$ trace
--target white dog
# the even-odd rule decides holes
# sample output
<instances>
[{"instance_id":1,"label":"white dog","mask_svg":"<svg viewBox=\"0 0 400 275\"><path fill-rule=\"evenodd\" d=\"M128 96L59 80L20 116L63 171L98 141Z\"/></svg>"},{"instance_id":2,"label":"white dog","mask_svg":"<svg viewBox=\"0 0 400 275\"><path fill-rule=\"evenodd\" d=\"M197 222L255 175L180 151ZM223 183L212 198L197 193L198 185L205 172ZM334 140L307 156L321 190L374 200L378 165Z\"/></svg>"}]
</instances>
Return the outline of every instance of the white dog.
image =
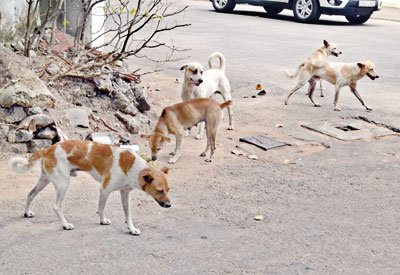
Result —
<instances>
[{"instance_id":1,"label":"white dog","mask_svg":"<svg viewBox=\"0 0 400 275\"><path fill-rule=\"evenodd\" d=\"M225 58L221 53L215 52L209 56L208 62L210 69L205 71L200 63L192 62L186 65L182 66L180 70L184 70L185 72L181 96L183 101L198 98L207 98L212 96L217 93L221 94L225 102L231 100L231 90L229 81L225 74ZM228 108L229 122L229 130L234 130L233 119L233 112L230 105ZM211 62L212 58L218 58L220 62L220 67L217 69L212 69ZM199 125L199 131L196 137L197 139L201 139L203 135L204 122Z\"/></svg>"},{"instance_id":2,"label":"white dog","mask_svg":"<svg viewBox=\"0 0 400 275\"><path fill-rule=\"evenodd\" d=\"M32 169L35 163L40 160L41 162L41 174L36 185L28 195L24 215L27 219L34 217L34 213L30 210L30 206L35 196L47 186L52 181L56 192L56 202L54 206L54 210L61 222L65 230L70 230L74 229L74 225L68 222L64 216L62 208L62 203L69 185L70 180L70 176L76 176L76 171L85 171L92 175L95 180L101 183L98 213L100 217L100 224L109 226L110 222L105 216L104 209L108 198L111 192L118 190L120 191L122 203L127 225L131 234L136 235L140 235L140 230L133 225L131 217L130 202L130 192L135 188L140 189L152 196L161 206L167 208L172 206L168 197L169 186L167 177L168 169L165 167L160 170L154 168L148 165L144 160L134 153L118 147L87 141L78 141L70 140L55 144L47 148L40 150L35 153L28 159L20 157L14 157L10 159L9 164L12 170L17 173L25 173Z\"/></svg>"}]
</instances>

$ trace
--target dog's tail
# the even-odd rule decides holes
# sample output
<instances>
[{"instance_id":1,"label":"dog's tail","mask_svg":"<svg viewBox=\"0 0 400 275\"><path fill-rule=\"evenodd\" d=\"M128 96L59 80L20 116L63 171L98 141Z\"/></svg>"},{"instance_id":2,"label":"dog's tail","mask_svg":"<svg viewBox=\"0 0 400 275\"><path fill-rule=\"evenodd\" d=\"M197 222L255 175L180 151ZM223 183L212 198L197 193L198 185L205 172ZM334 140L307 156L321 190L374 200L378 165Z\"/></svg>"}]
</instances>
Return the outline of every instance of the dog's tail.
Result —
<instances>
[{"instance_id":1,"label":"dog's tail","mask_svg":"<svg viewBox=\"0 0 400 275\"><path fill-rule=\"evenodd\" d=\"M33 167L37 160L41 159L46 149L42 149L34 153L29 159L21 157L14 157L9 160L8 164L10 169L14 172L20 174L26 173L32 170Z\"/></svg>"},{"instance_id":2,"label":"dog's tail","mask_svg":"<svg viewBox=\"0 0 400 275\"><path fill-rule=\"evenodd\" d=\"M225 71L225 58L222 53L218 52L215 52L211 54L208 59L208 64L211 69L212 67L211 60L214 58L218 58L220 62L220 66L219 69L223 71Z\"/></svg>"},{"instance_id":3,"label":"dog's tail","mask_svg":"<svg viewBox=\"0 0 400 275\"><path fill-rule=\"evenodd\" d=\"M227 107L232 105L233 103L233 101L231 100L229 100L225 102L221 104L220 103L220 108L223 109Z\"/></svg>"},{"instance_id":4,"label":"dog's tail","mask_svg":"<svg viewBox=\"0 0 400 275\"><path fill-rule=\"evenodd\" d=\"M284 71L285 75L289 78L293 78L297 77L300 71L300 69L303 65L304 66L305 63L304 62L299 65L294 73L292 73L288 70L286 70Z\"/></svg>"}]
</instances>

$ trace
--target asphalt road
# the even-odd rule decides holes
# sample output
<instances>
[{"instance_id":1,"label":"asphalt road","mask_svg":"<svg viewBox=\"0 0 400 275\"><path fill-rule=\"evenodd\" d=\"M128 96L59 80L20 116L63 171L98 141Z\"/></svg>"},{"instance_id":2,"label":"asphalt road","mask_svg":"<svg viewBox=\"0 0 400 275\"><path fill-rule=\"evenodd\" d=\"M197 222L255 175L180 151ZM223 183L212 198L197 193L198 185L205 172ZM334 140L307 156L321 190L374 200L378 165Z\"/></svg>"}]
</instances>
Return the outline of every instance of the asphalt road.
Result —
<instances>
[{"instance_id":1,"label":"asphalt road","mask_svg":"<svg viewBox=\"0 0 400 275\"><path fill-rule=\"evenodd\" d=\"M241 7L233 14L217 14L212 11L210 3L203 1L184 1L191 7L180 20L192 23L191 27L175 31L157 39L172 40L174 44L191 50L180 54L191 56L184 60L162 64L164 72L144 77L143 84L150 86L151 104L157 112L167 104L179 101L179 85L174 83L176 78L182 79L179 67L191 59L206 64L207 56L214 51L221 51L227 57L226 73L231 81L235 109L236 129L232 132L221 129L214 163L206 164L197 156L204 145L191 138L186 139L182 160L173 166L170 174L172 207L164 210L141 192L133 192L133 210L135 225L143 231L140 237L130 236L123 224L123 215L118 194L112 195L107 206L107 214L113 222L110 226L99 226L96 212L98 193L88 176L81 175L73 180L65 202L65 214L76 227L73 231L64 232L51 208L54 195L52 188L45 189L32 206L38 217L32 219L21 218L26 193L32 188L33 178L38 176L38 169L24 177L15 177L8 172L4 161L0 167L3 197L0 201L0 274L77 274L285 274L396 274L400 268L400 199L400 148L398 136L345 142L307 130L300 124L341 121L343 117L364 117L388 128L400 127L399 94L399 67L400 23L374 19L361 26L350 26L340 17L324 17L319 25L296 24L289 12L281 16L268 17L261 8ZM343 112L333 112L333 89L328 84L325 98L318 98L323 107L314 108L302 90L293 96L288 107L283 104L288 91L296 84L283 76L282 69L293 68L321 44L323 39L335 42L343 53L339 61L354 62L370 59L374 61L381 77L374 82L364 78L359 85L360 93L374 111L368 113L347 90L343 90L339 103ZM264 134L293 145L265 152L238 142L240 135ZM233 155L229 152L239 144L260 158L256 161ZM131 66L151 70L156 66L143 59L132 61ZM250 98L257 93L254 88L258 82L267 90L267 96ZM163 57L166 52L154 51L152 58ZM258 214L265 216L263 221L252 220ZM168 159L166 149L160 161Z\"/></svg>"}]
</instances>

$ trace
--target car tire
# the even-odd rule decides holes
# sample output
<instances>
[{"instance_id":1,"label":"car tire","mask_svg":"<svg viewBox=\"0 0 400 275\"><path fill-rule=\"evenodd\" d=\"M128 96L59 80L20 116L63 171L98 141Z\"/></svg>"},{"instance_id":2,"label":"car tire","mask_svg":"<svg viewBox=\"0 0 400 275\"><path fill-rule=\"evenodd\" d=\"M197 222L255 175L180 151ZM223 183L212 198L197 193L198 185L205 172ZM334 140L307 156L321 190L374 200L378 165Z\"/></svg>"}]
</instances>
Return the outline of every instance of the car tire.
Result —
<instances>
[{"instance_id":1,"label":"car tire","mask_svg":"<svg viewBox=\"0 0 400 275\"><path fill-rule=\"evenodd\" d=\"M212 0L212 3L215 11L220 12L228 13L233 11L236 5L236 4L235 0Z\"/></svg>"},{"instance_id":2,"label":"car tire","mask_svg":"<svg viewBox=\"0 0 400 275\"><path fill-rule=\"evenodd\" d=\"M347 15L345 16L349 23L352 24L361 24L365 23L369 19L371 15L358 16L356 15L352 16L354 15Z\"/></svg>"},{"instance_id":3,"label":"car tire","mask_svg":"<svg viewBox=\"0 0 400 275\"><path fill-rule=\"evenodd\" d=\"M283 8L273 7L267 6L263 6L264 10L269 14L278 14L283 11Z\"/></svg>"},{"instance_id":4,"label":"car tire","mask_svg":"<svg viewBox=\"0 0 400 275\"><path fill-rule=\"evenodd\" d=\"M321 14L319 4L317 0L293 0L293 13L296 20L300 22L309 23L314 22L318 20Z\"/></svg>"}]
</instances>

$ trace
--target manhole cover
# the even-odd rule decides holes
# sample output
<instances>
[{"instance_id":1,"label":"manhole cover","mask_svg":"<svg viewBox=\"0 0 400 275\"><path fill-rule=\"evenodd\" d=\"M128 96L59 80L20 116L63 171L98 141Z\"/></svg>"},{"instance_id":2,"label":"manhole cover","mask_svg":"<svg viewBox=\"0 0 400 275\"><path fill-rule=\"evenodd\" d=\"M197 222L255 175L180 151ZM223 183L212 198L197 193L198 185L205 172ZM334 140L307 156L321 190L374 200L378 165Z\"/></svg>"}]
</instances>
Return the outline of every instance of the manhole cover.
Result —
<instances>
[{"instance_id":1,"label":"manhole cover","mask_svg":"<svg viewBox=\"0 0 400 275\"><path fill-rule=\"evenodd\" d=\"M338 121L331 121L311 123L305 123L301 125L301 126L306 128L340 140L345 141L363 140L386 136L395 134L394 132L386 128L381 127L365 122L354 120L340 120Z\"/></svg>"},{"instance_id":2,"label":"manhole cover","mask_svg":"<svg viewBox=\"0 0 400 275\"><path fill-rule=\"evenodd\" d=\"M245 142L256 146L264 150L266 150L284 146L289 145L291 145L290 144L274 140L269 138L265 136L260 135L258 136L241 137L239 140L239 141Z\"/></svg>"}]
</instances>

